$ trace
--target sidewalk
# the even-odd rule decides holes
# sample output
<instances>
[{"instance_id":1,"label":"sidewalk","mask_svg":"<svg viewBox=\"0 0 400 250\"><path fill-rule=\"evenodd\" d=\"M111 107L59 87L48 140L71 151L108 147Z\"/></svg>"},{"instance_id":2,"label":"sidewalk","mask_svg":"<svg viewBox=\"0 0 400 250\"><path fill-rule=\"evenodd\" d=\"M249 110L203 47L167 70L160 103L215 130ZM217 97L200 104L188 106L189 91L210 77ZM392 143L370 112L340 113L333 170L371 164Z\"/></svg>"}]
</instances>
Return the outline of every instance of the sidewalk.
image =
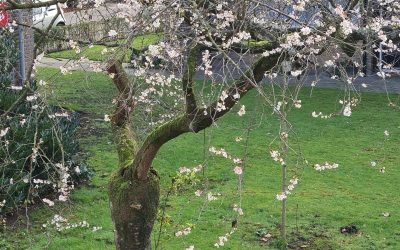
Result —
<instances>
[{"instance_id":1,"label":"sidewalk","mask_svg":"<svg viewBox=\"0 0 400 250\"><path fill-rule=\"evenodd\" d=\"M400 94L400 76L393 76L384 80L376 75L356 79L353 84L347 86L355 90L363 92L394 93ZM342 89L346 88L346 83L332 79L326 74L322 74L318 76L318 81L315 87L318 88L323 88ZM46 57L44 57L38 65L40 67L47 67L54 68L67 67L71 65L73 61L68 59L57 59ZM72 67L71 70L81 70L90 72L94 70L90 65L94 63L102 64L103 62L88 61ZM308 75L303 81L304 86L310 87L316 79L316 75ZM128 63L122 63L128 75L134 75L134 69L130 68ZM213 70L213 75L217 77L222 76L221 72L221 68L215 67ZM204 80L205 76L200 72L195 75L195 80ZM161 71L154 70L154 72L159 72ZM234 78L237 73L232 75ZM270 82L267 78L266 83ZM366 84L366 88L362 86ZM296 84L293 81L292 84Z\"/></svg>"}]
</instances>

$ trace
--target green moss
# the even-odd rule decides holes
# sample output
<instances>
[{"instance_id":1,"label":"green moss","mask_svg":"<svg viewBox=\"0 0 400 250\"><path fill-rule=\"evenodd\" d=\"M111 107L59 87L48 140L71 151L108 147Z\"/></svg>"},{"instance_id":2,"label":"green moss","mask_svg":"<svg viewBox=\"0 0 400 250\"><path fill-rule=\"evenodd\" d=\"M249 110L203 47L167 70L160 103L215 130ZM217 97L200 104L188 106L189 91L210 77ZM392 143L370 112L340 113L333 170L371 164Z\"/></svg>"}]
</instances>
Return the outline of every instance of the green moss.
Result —
<instances>
[{"instance_id":1,"label":"green moss","mask_svg":"<svg viewBox=\"0 0 400 250\"><path fill-rule=\"evenodd\" d=\"M129 127L130 126L125 126L122 128L115 128L113 129L119 158L119 167L125 169L132 165L134 158L135 155L138 150L138 145L135 138L134 134Z\"/></svg>"},{"instance_id":2,"label":"green moss","mask_svg":"<svg viewBox=\"0 0 400 250\"><path fill-rule=\"evenodd\" d=\"M249 46L254 47L265 46L269 44L270 44L270 42L265 40L250 40L248 43Z\"/></svg>"},{"instance_id":3,"label":"green moss","mask_svg":"<svg viewBox=\"0 0 400 250\"><path fill-rule=\"evenodd\" d=\"M119 201L123 198L123 194L129 191L130 187L130 181L126 179L121 175L121 171L119 170L117 171L115 171L110 178L109 187L109 191L110 195L113 195Z\"/></svg>"},{"instance_id":4,"label":"green moss","mask_svg":"<svg viewBox=\"0 0 400 250\"><path fill-rule=\"evenodd\" d=\"M173 135L176 130L180 128L184 129L188 121L186 115L182 115L162 125L157 128L150 134L146 140L147 141L151 141L156 140L159 138L170 137L168 136Z\"/></svg>"},{"instance_id":5,"label":"green moss","mask_svg":"<svg viewBox=\"0 0 400 250\"><path fill-rule=\"evenodd\" d=\"M117 246L117 249L147 249L150 245L150 237L158 209L160 193L160 185L158 176L155 172L151 172L148 178L143 181L135 179L130 180L126 179L119 173L115 174L110 181L109 192L110 204L111 212L115 228L115 238Z\"/></svg>"},{"instance_id":6,"label":"green moss","mask_svg":"<svg viewBox=\"0 0 400 250\"><path fill-rule=\"evenodd\" d=\"M114 172L110 178L109 187L110 196L111 196L120 201L124 199L128 199L132 201L130 202L132 203L136 202L128 197L131 197L130 193L133 192L138 193L150 191L152 188L149 189L149 187L159 187L159 177L153 169L151 174L150 174L148 179L144 181L136 180L132 179L128 179L121 175L121 171Z\"/></svg>"}]
</instances>

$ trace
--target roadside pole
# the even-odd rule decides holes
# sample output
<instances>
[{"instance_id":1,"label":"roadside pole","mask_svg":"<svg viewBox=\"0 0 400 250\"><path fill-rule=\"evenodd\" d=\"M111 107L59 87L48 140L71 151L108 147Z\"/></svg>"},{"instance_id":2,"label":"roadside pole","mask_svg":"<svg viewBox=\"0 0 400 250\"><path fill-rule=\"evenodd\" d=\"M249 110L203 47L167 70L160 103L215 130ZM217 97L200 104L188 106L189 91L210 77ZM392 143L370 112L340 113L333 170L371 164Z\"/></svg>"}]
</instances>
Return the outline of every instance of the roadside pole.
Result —
<instances>
[{"instance_id":1,"label":"roadside pole","mask_svg":"<svg viewBox=\"0 0 400 250\"><path fill-rule=\"evenodd\" d=\"M24 29L21 24L18 27L18 31L19 51L19 64L20 78L19 85L22 86L23 86L26 80L25 63L25 54L24 35ZM23 10L18 10L17 18L19 23L23 23Z\"/></svg>"}]
</instances>

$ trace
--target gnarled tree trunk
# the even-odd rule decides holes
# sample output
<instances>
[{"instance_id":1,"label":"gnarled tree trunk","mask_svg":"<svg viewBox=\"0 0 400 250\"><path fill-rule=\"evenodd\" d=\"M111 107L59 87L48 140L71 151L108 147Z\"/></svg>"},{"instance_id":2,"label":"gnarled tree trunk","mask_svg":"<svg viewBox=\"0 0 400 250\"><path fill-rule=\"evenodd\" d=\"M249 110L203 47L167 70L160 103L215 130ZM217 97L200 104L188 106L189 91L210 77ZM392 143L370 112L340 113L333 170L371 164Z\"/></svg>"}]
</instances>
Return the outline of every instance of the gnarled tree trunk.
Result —
<instances>
[{"instance_id":1,"label":"gnarled tree trunk","mask_svg":"<svg viewBox=\"0 0 400 250\"><path fill-rule=\"evenodd\" d=\"M115 230L115 242L117 250L126 250L131 249L144 250L151 249L151 245L150 238L152 230L157 214L160 192L159 178L155 172L151 171L146 180L128 180L122 176L121 172L116 173L112 178L110 182L109 192L110 208Z\"/></svg>"},{"instance_id":2,"label":"gnarled tree trunk","mask_svg":"<svg viewBox=\"0 0 400 250\"><path fill-rule=\"evenodd\" d=\"M191 132L198 132L210 126L219 118L228 112L238 102L237 94L241 98L250 90L256 86L255 84L262 80L266 70L271 69L280 59L280 55L276 54L269 57L262 57L239 79L234 82L231 87L226 90L228 97L224 100L225 110L216 109L220 100L205 108L198 108L192 87L193 83L193 75L195 71L195 54L200 54L200 49L195 45L188 58L187 67L182 78L182 87L186 100L186 113L162 125L154 130L139 147L134 134L130 128L130 113L134 107L133 95L134 91L129 84L128 78L120 62L116 61L110 63L108 72L115 75L113 81L119 91L116 109L112 117L112 123L119 159L119 170L112 176L109 187L109 194L111 213L115 228L115 242L118 250L138 250L151 249L150 235L157 215L160 193L159 177L152 167L152 163L158 151L162 145L184 133Z\"/></svg>"},{"instance_id":3,"label":"gnarled tree trunk","mask_svg":"<svg viewBox=\"0 0 400 250\"><path fill-rule=\"evenodd\" d=\"M134 107L133 96L133 91L129 85L127 76L124 71L120 62L112 62L108 70L110 73L115 74L114 83L117 87L119 92L116 109L112 117L112 126L119 159L119 169L112 175L109 185L109 194L110 208L115 230L115 239L116 249L121 250L126 250L135 249L140 250L151 249L150 235L157 215L160 193L160 189L159 178L156 172L152 170L141 180L133 177L133 162L136 155L140 155L137 144L135 135L130 128L129 116Z\"/></svg>"}]
</instances>

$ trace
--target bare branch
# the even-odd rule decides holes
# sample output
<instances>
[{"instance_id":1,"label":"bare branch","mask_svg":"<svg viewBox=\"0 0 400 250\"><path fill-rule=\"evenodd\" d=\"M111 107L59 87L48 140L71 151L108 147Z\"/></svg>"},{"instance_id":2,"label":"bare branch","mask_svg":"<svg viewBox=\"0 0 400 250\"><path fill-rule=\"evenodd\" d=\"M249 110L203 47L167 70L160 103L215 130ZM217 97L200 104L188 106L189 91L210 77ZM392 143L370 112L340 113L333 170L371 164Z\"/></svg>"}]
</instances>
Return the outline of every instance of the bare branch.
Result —
<instances>
[{"instance_id":1,"label":"bare branch","mask_svg":"<svg viewBox=\"0 0 400 250\"><path fill-rule=\"evenodd\" d=\"M9 10L28 9L43 7L46 7L60 3L61 4L63 4L67 2L67 0L54 0L43 2L37 1L39 2L20 3L17 2L13 0L7 0L8 5L3 9L5 10Z\"/></svg>"}]
</instances>

